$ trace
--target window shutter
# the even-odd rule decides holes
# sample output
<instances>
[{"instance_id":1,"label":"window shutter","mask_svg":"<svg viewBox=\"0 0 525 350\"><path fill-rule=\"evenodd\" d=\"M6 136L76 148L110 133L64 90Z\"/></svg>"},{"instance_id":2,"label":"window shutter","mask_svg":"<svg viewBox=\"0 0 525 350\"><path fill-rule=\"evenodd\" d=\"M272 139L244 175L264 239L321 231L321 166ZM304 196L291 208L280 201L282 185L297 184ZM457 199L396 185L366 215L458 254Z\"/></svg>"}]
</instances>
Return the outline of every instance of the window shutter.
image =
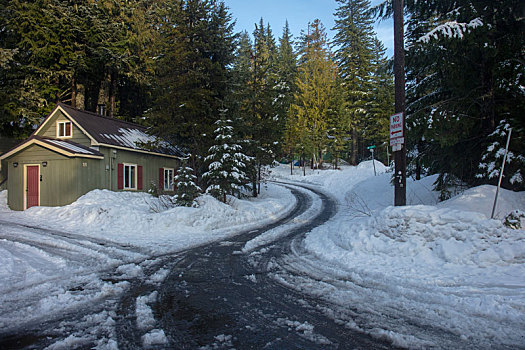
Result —
<instances>
[{"instance_id":1,"label":"window shutter","mask_svg":"<svg viewBox=\"0 0 525 350\"><path fill-rule=\"evenodd\" d=\"M123 189L124 187L124 165L121 163L120 162L117 166L117 179L118 189Z\"/></svg>"},{"instance_id":2,"label":"window shutter","mask_svg":"<svg viewBox=\"0 0 525 350\"><path fill-rule=\"evenodd\" d=\"M164 168L159 168L159 180L158 189L160 190L164 190Z\"/></svg>"},{"instance_id":3,"label":"window shutter","mask_svg":"<svg viewBox=\"0 0 525 350\"><path fill-rule=\"evenodd\" d=\"M177 190L178 185L178 181L175 181L175 178L178 174L178 170L176 167L174 170L174 181L173 179L174 185L174 189Z\"/></svg>"},{"instance_id":4,"label":"window shutter","mask_svg":"<svg viewBox=\"0 0 525 350\"><path fill-rule=\"evenodd\" d=\"M143 183L142 185L143 179L143 167L139 165L137 167L137 188L138 190L142 190L143 188Z\"/></svg>"}]
</instances>

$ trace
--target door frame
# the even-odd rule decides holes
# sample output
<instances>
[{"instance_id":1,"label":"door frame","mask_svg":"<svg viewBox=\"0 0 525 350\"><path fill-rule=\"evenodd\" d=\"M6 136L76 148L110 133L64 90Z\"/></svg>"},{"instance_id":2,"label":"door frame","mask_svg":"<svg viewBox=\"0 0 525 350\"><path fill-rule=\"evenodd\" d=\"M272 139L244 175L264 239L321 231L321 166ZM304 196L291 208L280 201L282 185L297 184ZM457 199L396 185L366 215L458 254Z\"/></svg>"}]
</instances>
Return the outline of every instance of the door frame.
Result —
<instances>
[{"instance_id":1,"label":"door frame","mask_svg":"<svg viewBox=\"0 0 525 350\"><path fill-rule=\"evenodd\" d=\"M24 164L23 185L23 209L26 210L27 208L27 194L28 192L26 191L27 187L27 167L32 166L38 166L38 173L37 177L38 189L38 206L40 206L41 194L40 177L41 173L40 164Z\"/></svg>"}]
</instances>

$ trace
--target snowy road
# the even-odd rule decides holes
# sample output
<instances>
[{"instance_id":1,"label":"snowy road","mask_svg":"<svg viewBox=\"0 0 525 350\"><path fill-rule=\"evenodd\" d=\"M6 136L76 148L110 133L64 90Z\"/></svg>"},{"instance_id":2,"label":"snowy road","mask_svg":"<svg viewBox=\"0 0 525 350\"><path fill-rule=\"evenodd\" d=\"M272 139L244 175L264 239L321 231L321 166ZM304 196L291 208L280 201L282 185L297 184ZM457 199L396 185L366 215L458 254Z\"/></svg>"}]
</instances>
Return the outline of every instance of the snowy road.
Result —
<instances>
[{"instance_id":1,"label":"snowy road","mask_svg":"<svg viewBox=\"0 0 525 350\"><path fill-rule=\"evenodd\" d=\"M332 217L336 209L336 203L323 193L313 189L295 187L291 189L299 204L287 217L272 225L236 236L235 240L217 243L188 251L182 255L160 287L157 302L150 304L160 322L165 336L164 340L169 348L265 348L274 349L309 348L388 348L387 344L358 332L352 331L320 312L321 307L330 308L317 298L304 295L286 287L271 276L280 269L276 261L291 252L291 244L314 227L321 225ZM141 331L134 326L139 322L128 322L119 329L119 346L126 348L140 348L146 339L135 336ZM123 300L123 313L136 314L136 310L126 310L138 304L128 300ZM133 294L146 296L154 291L137 286L141 292ZM256 248L242 249L253 239L259 242ZM279 229L295 219L295 223L286 233ZM269 242L260 239L266 235L274 237L275 241ZM316 206L313 199L321 200L320 206ZM271 233L275 230L280 231L276 236ZM297 224L297 217L304 218ZM315 214L311 211L315 207Z\"/></svg>"},{"instance_id":2,"label":"snowy road","mask_svg":"<svg viewBox=\"0 0 525 350\"><path fill-rule=\"evenodd\" d=\"M19 274L19 284L15 278L10 286L3 285L0 299L2 319L10 320L0 324L0 348L19 349L47 348L56 349L80 347L85 348L193 348L199 346L209 346L213 348L249 347L290 348L328 348L365 347L384 348L388 346L368 336L348 330L319 311L322 302L287 288L271 276L279 269L274 262L290 252L291 243L306 232L326 222L335 212L335 202L320 191L301 186L288 186L295 197L297 205L285 216L272 224L242 232L232 239L181 252L153 256L141 248L87 235L64 232L0 220L0 249L11 257L7 261L21 262L14 270ZM41 298L44 290L49 297ZM32 312L43 316L34 318Z\"/></svg>"},{"instance_id":3,"label":"snowy road","mask_svg":"<svg viewBox=\"0 0 525 350\"><path fill-rule=\"evenodd\" d=\"M524 231L505 228L500 221L487 219L482 213L490 204L491 187L476 188L454 200L435 206L427 185L433 178L411 185L417 201L404 208L389 208L390 178L388 173L376 177L368 164L343 171L328 171L290 178L279 176L290 184L268 184L258 199L242 200L232 197L227 205L203 194L196 208L177 207L158 213L151 210L152 198L146 194L93 191L69 206L13 212L6 207L6 191L0 193L0 349L61 349L84 348L108 349L218 348L304 348L308 349L351 348L421 348L524 349ZM504 191L502 212L525 207L524 196ZM445 206L476 208L479 213L450 209ZM353 198L363 199L361 212Z\"/></svg>"}]
</instances>

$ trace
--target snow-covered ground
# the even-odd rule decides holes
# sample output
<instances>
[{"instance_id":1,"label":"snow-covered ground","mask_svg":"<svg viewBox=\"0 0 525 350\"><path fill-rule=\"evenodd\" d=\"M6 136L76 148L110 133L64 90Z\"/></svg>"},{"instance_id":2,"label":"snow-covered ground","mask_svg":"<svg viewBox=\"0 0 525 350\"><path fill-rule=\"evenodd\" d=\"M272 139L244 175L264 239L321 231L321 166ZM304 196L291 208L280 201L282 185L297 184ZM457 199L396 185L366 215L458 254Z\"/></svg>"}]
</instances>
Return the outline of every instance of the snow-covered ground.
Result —
<instances>
[{"instance_id":1,"label":"snow-covered ground","mask_svg":"<svg viewBox=\"0 0 525 350\"><path fill-rule=\"evenodd\" d=\"M450 200L438 203L437 194L432 191L433 175L419 181L407 180L407 207L393 207L393 190L390 184L391 175L382 164L375 163L379 176L374 176L372 162L365 162L356 167L345 167L342 171L328 170L310 170L305 177L299 168L291 176L289 166L281 166L273 171L276 177L318 184L335 197L340 205L340 211L331 221L309 233L302 245L295 248L295 254L282 263L289 269L304 272L300 274L279 273L274 276L290 286L321 297L352 310L351 315L333 315L337 319L344 320L348 326L391 341L396 345L414 348L443 347L448 348L457 346L457 335L464 341L464 346L482 348L502 347L519 348L525 345L525 230L511 230L502 224L502 219L510 210L525 210L525 194L502 190L498 199L497 220L489 220L495 193L494 186L482 186L470 189ZM297 277L305 273L312 278Z\"/></svg>"},{"instance_id":2,"label":"snow-covered ground","mask_svg":"<svg viewBox=\"0 0 525 350\"><path fill-rule=\"evenodd\" d=\"M502 190L498 201L497 220L489 220L495 190L494 186L479 186L440 204L433 190L434 175L418 181L407 180L407 207L394 208L391 175L383 165L376 161L377 177L370 161L355 167L346 166L341 170L307 170L307 177L296 167L292 176L288 164L272 169L272 177L278 180L313 184L331 195L338 202L338 212L328 223L308 233L304 241L296 242L292 254L283 263L283 268L273 276L283 283L341 306L339 310L325 311L348 326L391 341L395 345L414 348L456 347L458 335L468 347L499 347L520 348L525 344L525 231L506 229L501 220L511 209L525 211L525 194ZM60 325L67 337L49 348L60 349L95 341L100 349L116 349L114 304L135 279L147 277L151 285L159 284L168 274L168 267L162 265L162 255L179 251L208 242L226 239L237 232L270 223L290 211L296 201L289 190L268 183L259 199L243 200L232 199L228 206L208 196L200 196L198 208L174 208L160 211L158 201L147 194L92 191L71 205L53 208L37 207L19 213L7 209L5 191L0 194L0 333L42 321L53 315L72 313L85 306L91 312L69 332L68 323ZM142 339L145 346L166 342L163 331L154 327L150 305L156 294L152 292L137 299L136 311L144 332ZM242 252L248 254L286 232L279 227L248 243ZM314 200L313 213L321 205Z\"/></svg>"},{"instance_id":3,"label":"snow-covered ground","mask_svg":"<svg viewBox=\"0 0 525 350\"><path fill-rule=\"evenodd\" d=\"M295 198L288 189L268 183L258 199L239 200L231 197L227 205L207 195L200 196L198 208L179 207L163 210L159 200L145 193L117 193L105 190L91 191L70 205L59 207L34 207L22 212L12 211L7 207L7 191L0 192L0 336L24 329L31 332L32 324L73 313L83 308L86 320L72 324L63 323L57 331L67 336L49 348L66 349L91 342L97 344L99 349L114 349L116 345L114 326L117 316L113 311L120 295L128 289L134 280L149 277L149 284L159 284L170 271L160 264L164 254L172 254L198 245L225 239L236 233L270 223L285 215L294 207ZM160 331L145 328L144 345L153 345L162 338ZM146 302L137 306L139 320L148 312Z\"/></svg>"}]
</instances>

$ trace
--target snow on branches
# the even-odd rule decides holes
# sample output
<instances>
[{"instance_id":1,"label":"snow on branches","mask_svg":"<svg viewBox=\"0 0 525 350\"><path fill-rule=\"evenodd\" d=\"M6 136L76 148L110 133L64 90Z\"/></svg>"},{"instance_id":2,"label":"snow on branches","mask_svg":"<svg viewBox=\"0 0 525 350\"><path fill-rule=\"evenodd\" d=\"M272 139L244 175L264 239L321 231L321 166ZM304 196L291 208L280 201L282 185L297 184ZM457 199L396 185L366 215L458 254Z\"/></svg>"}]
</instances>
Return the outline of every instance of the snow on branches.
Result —
<instances>
[{"instance_id":1,"label":"snow on branches","mask_svg":"<svg viewBox=\"0 0 525 350\"><path fill-rule=\"evenodd\" d=\"M437 39L440 37L452 38L456 38L460 39L463 38L464 33L478 27L483 26L483 23L480 18L476 18L467 23L459 23L456 21L450 21L443 24L439 25L426 34L420 37L416 42L424 43L428 43L432 39Z\"/></svg>"},{"instance_id":2,"label":"snow on branches","mask_svg":"<svg viewBox=\"0 0 525 350\"><path fill-rule=\"evenodd\" d=\"M241 145L235 141L233 121L225 118L226 110L221 110L221 118L215 123L217 127L215 131L215 144L209 148L209 152L204 161L209 163L207 172L203 174L203 178L209 183L206 192L226 203L226 195L241 195L243 189L248 188L249 180L247 173L248 168L253 159L243 153L243 149Z\"/></svg>"},{"instance_id":3,"label":"snow on branches","mask_svg":"<svg viewBox=\"0 0 525 350\"><path fill-rule=\"evenodd\" d=\"M490 142L482 157L482 161L479 165L480 172L475 176L480 179L487 179L489 180L498 178L505 153L505 148L507 136L511 127L509 123L505 120L502 120L498 125L493 133L489 135ZM515 186L517 187L524 184L525 166L525 156L516 152L521 151L521 148L514 148L512 141L507 155L505 171L506 177L511 186Z\"/></svg>"}]
</instances>

